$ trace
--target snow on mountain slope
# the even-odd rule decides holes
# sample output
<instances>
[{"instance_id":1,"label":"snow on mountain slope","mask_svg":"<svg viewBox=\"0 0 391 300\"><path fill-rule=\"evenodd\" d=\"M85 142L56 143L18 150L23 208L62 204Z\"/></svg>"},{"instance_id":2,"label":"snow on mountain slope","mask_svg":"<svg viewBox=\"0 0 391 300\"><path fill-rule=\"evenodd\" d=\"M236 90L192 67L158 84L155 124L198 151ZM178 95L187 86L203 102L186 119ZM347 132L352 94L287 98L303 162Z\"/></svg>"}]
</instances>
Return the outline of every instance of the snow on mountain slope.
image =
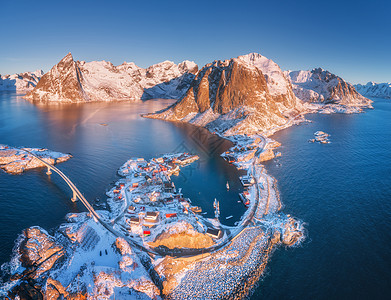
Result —
<instances>
[{"instance_id":1,"label":"snow on mountain slope","mask_svg":"<svg viewBox=\"0 0 391 300\"><path fill-rule=\"evenodd\" d=\"M0 91L21 91L21 92L30 90L34 88L37 84L40 79L43 75L43 70L37 70L34 72L26 72L17 74L0 76Z\"/></svg>"},{"instance_id":2,"label":"snow on mountain slope","mask_svg":"<svg viewBox=\"0 0 391 300\"><path fill-rule=\"evenodd\" d=\"M295 95L300 99L309 102L341 105L347 107L371 107L372 101L364 97L357 92L353 86L345 81L340 77L320 68L317 68L310 71L285 71L285 75L290 78Z\"/></svg>"},{"instance_id":3,"label":"snow on mountain slope","mask_svg":"<svg viewBox=\"0 0 391 300\"><path fill-rule=\"evenodd\" d=\"M172 62L168 61L153 65L146 69L141 68L132 63L123 63L122 65L116 66L109 62L103 61L94 61L90 62L76 61L75 62L70 52L64 58L47 73L43 76L37 87L26 95L27 99L35 101L47 101L74 102L97 101L133 100L157 98L178 98L182 96L188 88L198 69L197 65L193 62L185 61L177 65Z\"/></svg>"},{"instance_id":4,"label":"snow on mountain slope","mask_svg":"<svg viewBox=\"0 0 391 300\"><path fill-rule=\"evenodd\" d=\"M355 89L361 94L364 96L370 97L385 98L391 99L391 83L379 83L369 82L365 85L361 85L361 84L354 85Z\"/></svg>"},{"instance_id":5,"label":"snow on mountain slope","mask_svg":"<svg viewBox=\"0 0 391 300\"><path fill-rule=\"evenodd\" d=\"M250 134L267 131L276 126L284 126L292 116L298 115L301 108L301 101L296 98L292 91L291 85L277 64L259 54L252 53L247 55L223 61L215 61L203 67L199 72L184 97L179 100L172 106L158 113L149 115L146 117L177 121L189 122L196 125L207 127L221 134L230 135L245 133Z\"/></svg>"}]
</instances>

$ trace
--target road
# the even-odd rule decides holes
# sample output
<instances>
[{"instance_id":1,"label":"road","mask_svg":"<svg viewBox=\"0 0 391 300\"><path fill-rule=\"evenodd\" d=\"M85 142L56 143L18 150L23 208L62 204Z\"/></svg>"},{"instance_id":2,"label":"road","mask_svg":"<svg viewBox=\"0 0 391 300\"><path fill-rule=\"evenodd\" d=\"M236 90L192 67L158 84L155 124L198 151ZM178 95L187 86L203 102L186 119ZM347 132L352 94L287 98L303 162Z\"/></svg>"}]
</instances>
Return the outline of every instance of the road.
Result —
<instances>
[{"instance_id":1,"label":"road","mask_svg":"<svg viewBox=\"0 0 391 300\"><path fill-rule=\"evenodd\" d=\"M68 177L64 173L54 166L50 164L26 149L21 148L19 149L26 152L40 161L51 170L57 173L68 185L90 213L94 220L99 223L107 230L117 237L121 237L127 241L129 245L145 252L152 256L157 255L164 256L169 255L175 257L186 257L199 255L212 252L220 249L224 247L235 238L253 221L255 213L259 204L259 186L258 179L255 172L255 167L258 162L258 156L263 151L266 142L263 136L262 138L262 143L258 150L255 153L252 165L252 172L256 187L257 190L255 200L248 214L243 222L239 225L240 231L233 235L230 233L227 238L218 244L207 248L195 249L176 249L172 250L167 248L160 247L152 248L147 248L141 244L138 243L124 234L118 231L111 225L102 220L100 216L93 208L87 200ZM125 191L125 201L129 204ZM125 210L121 214L123 217ZM117 221L118 217L114 219Z\"/></svg>"}]
</instances>

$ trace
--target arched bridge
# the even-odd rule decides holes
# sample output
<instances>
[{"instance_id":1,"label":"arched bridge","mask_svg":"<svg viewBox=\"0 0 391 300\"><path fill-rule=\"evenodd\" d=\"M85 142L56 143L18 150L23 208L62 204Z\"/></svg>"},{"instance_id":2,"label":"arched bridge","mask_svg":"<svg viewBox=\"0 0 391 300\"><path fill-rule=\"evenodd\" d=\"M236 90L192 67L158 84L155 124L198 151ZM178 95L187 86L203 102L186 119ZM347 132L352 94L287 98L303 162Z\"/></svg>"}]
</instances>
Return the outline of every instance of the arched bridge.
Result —
<instances>
[{"instance_id":1,"label":"arched bridge","mask_svg":"<svg viewBox=\"0 0 391 300\"><path fill-rule=\"evenodd\" d=\"M27 153L42 162L48 169L47 175L52 173L49 171L53 171L59 175L68 185L71 189L73 193L72 201L76 201L78 197L83 204L87 209L96 222L98 222L116 237L121 237L127 241L130 245L140 250L147 252L148 254L155 255L158 253L141 245L136 243L123 234L116 230L109 224L102 220L100 216L93 208L87 200L83 195L66 175L61 171L57 168L31 152L22 148L18 148Z\"/></svg>"},{"instance_id":2,"label":"arched bridge","mask_svg":"<svg viewBox=\"0 0 391 300\"><path fill-rule=\"evenodd\" d=\"M67 176L61 171L57 168L31 152L25 149L21 148L21 150L26 152L30 155L37 159L45 165L48 169L48 170L47 174L51 174L51 170L57 173L68 185L71 189L73 193L72 201L76 201L77 199L81 199L80 200L87 209L89 211L96 221L100 221L100 216L98 215L90 204L85 198L82 194Z\"/></svg>"}]
</instances>

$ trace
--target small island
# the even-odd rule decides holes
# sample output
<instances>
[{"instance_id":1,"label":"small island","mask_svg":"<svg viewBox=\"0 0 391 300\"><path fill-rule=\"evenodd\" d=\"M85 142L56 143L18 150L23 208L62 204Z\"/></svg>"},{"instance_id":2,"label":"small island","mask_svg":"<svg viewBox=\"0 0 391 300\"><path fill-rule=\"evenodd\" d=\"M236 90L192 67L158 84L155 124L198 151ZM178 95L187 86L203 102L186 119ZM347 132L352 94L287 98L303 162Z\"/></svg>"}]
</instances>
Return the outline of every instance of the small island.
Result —
<instances>
[{"instance_id":1,"label":"small island","mask_svg":"<svg viewBox=\"0 0 391 300\"><path fill-rule=\"evenodd\" d=\"M5 145L0 145L0 168L6 172L10 174L18 174L22 173L27 170L38 168L46 167L45 162L54 165L68 160L72 157L70 154L66 154L59 152L57 152L42 148L18 148Z\"/></svg>"},{"instance_id":2,"label":"small island","mask_svg":"<svg viewBox=\"0 0 391 300\"><path fill-rule=\"evenodd\" d=\"M278 245L294 246L304 238L302 222L280 212L281 204L274 180L258 162L264 159L264 151L277 146L274 141L262 137L236 136L234 145L228 152L233 164L247 173L240 178L245 191L238 195L248 209L234 227L225 225L219 219L219 202L215 200L215 218L207 218L202 215L202 207L195 206L171 180L171 176L178 174L180 170L198 159L197 155L186 153L166 154L148 161L143 158L131 158L119 168L118 173L121 177L107 193L109 210L93 210L88 213L71 213L66 216L66 222L51 234L39 227L31 227L23 231L16 244L8 281L11 298L26 296L38 299L43 295L49 298L67 298L72 299L87 297L138 297L142 299L158 299L162 297L172 299L194 297L201 299L238 295L245 296L263 273L271 251ZM223 264L225 271L220 272Z\"/></svg>"},{"instance_id":3,"label":"small island","mask_svg":"<svg viewBox=\"0 0 391 300\"><path fill-rule=\"evenodd\" d=\"M314 138L309 140L309 142L313 143L316 142L323 144L327 144L332 142L329 139L330 135L322 131L316 131L314 134Z\"/></svg>"}]
</instances>

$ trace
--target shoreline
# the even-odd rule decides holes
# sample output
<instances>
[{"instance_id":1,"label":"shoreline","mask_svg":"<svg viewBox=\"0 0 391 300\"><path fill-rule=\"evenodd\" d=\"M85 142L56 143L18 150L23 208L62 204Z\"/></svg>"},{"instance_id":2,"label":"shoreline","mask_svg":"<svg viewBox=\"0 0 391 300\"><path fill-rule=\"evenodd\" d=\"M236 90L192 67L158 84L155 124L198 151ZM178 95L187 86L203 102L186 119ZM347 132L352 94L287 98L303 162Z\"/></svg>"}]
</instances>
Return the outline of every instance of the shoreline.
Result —
<instances>
[{"instance_id":1,"label":"shoreline","mask_svg":"<svg viewBox=\"0 0 391 300\"><path fill-rule=\"evenodd\" d=\"M259 165L261 170L263 181L266 178L268 194L263 213L260 213L260 219L256 218L259 226L258 233L263 233L263 235L267 241L271 242L271 244L260 243L262 242L253 240L256 245L250 244L247 249L246 253L252 252L260 247L262 249L269 249L265 252L261 252L264 253L257 259L255 264L257 267L253 268L254 265L248 267L248 270L253 270L249 273L245 273L241 278L245 281L240 281L240 285L247 281L249 282L248 286L245 293L250 293L251 289L253 286L252 280L256 283L257 279L251 279L253 273L258 275L253 278L258 278L262 275L271 251L277 247L275 246L281 243L281 235L279 239L275 237L276 232L271 229L278 229L276 228L284 229L284 227L292 225L292 228L298 228L298 226L294 219L284 219L284 216L277 215L277 213L281 208L282 205L278 195L278 189L275 187L276 179L269 175L267 173L263 165ZM206 258L202 256L201 259L201 266L205 266L205 259L211 261L218 261L220 257L226 257L221 261L225 263L219 265L224 265L227 269L227 260L230 256L230 252L223 252L231 246L234 247L240 239L246 235L245 233L240 233L231 241L229 246L224 246L224 249L220 250ZM186 267L186 274L177 273L171 274L174 280L180 279L172 292L164 293L164 295L171 295L176 297L175 295L179 296L178 292L182 289L183 286L189 287L194 283L189 282L187 274L191 272L191 268L199 269L195 265ZM255 149L253 157L259 158L257 157L263 153L267 145L273 143L273 139L262 137L263 139L267 139L269 143L264 144L261 150L256 157L255 155L257 151ZM297 116L289 121L289 126L284 125L284 128L279 128L277 131L298 123L295 120ZM232 139L227 139L234 143L233 149L236 145L237 147L238 136L233 136ZM154 257L150 263L157 269L162 262L160 261L154 265ZM247 159L242 166L244 168L249 167L249 162ZM230 288L229 290L224 291L231 295L236 293ZM275 194L273 200L270 202L270 194L274 192ZM214 290L218 293L215 296L223 294L221 290ZM225 278L226 274L222 275L215 271L212 274L220 275ZM209 270L215 270L216 266L215 265L211 265ZM285 239L289 244L291 240L289 236ZM235 276L234 279L239 278L235 275L240 274L236 271L234 271ZM256 229L247 229L244 231L256 231ZM255 176L258 176L257 172L253 172ZM169 276L163 276L163 278L169 278ZM219 281L216 277L216 282L220 282ZM244 216L249 212L247 210ZM294 220L293 223L289 220ZM301 118L300 122L304 120ZM247 145L245 142L243 145ZM235 266L229 266L233 268ZM268 216L266 219L265 215ZM243 268L243 263L241 265ZM152 277L151 274L148 275ZM239 285L234 286L238 287Z\"/></svg>"}]
</instances>

